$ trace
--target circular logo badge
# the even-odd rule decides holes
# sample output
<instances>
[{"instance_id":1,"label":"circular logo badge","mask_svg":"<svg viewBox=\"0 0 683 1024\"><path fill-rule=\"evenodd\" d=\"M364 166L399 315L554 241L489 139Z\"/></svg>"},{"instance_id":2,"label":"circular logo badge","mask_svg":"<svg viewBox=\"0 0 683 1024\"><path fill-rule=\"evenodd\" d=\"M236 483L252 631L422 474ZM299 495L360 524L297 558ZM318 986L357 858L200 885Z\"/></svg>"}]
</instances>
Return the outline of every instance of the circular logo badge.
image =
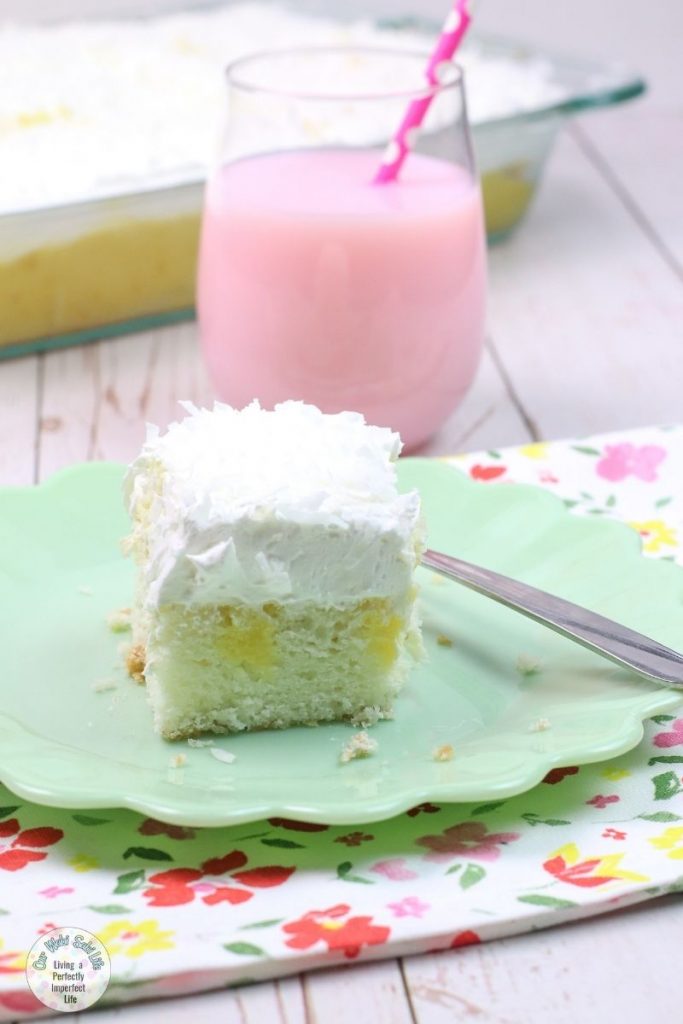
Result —
<instances>
[{"instance_id":1,"label":"circular logo badge","mask_svg":"<svg viewBox=\"0 0 683 1024\"><path fill-rule=\"evenodd\" d=\"M33 945L28 954L26 972L27 982L34 995L47 1007L55 1011L74 1012L86 1009L91 1006L103 995L110 981L111 971L110 958L104 945L96 936L82 929L69 926L52 930L42 935Z\"/></svg>"}]
</instances>

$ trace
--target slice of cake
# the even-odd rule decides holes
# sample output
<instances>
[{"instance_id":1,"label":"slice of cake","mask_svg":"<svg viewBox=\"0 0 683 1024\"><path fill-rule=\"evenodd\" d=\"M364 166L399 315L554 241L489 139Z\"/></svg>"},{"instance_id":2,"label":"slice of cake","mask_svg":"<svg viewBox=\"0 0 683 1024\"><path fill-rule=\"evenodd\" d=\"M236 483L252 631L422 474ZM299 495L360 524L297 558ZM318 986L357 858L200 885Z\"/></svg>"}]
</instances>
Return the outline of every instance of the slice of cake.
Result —
<instances>
[{"instance_id":1,"label":"slice of cake","mask_svg":"<svg viewBox=\"0 0 683 1024\"><path fill-rule=\"evenodd\" d=\"M413 659L421 652L413 576L423 544L419 495L397 493L394 464L402 447L397 433L366 425L360 413L324 414L312 406L288 401L267 412L254 403L240 411L219 403L210 411L183 403L188 415L161 435L154 427L126 476L125 493L134 529L125 544L137 563L137 591L132 615L133 645L129 661L132 673L145 682L157 732L169 739L200 734L349 720L364 724L388 715Z\"/></svg>"}]
</instances>

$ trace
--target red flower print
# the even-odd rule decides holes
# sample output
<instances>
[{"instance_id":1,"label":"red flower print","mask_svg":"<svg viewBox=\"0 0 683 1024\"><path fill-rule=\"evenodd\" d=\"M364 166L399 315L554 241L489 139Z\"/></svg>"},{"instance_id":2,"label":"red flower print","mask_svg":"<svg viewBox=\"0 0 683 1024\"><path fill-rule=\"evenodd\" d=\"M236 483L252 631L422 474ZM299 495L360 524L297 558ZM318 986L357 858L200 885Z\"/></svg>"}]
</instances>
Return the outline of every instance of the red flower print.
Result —
<instances>
[{"instance_id":1,"label":"red flower print","mask_svg":"<svg viewBox=\"0 0 683 1024\"><path fill-rule=\"evenodd\" d=\"M152 818L146 818L138 828L138 832L143 835L149 836L156 835L165 835L173 839L180 840L196 838L196 830L193 828L165 823Z\"/></svg>"},{"instance_id":2,"label":"red flower print","mask_svg":"<svg viewBox=\"0 0 683 1024\"><path fill-rule=\"evenodd\" d=\"M655 735L653 741L656 746L660 748L666 748L675 746L683 743L683 719L677 719L671 723L671 731L667 732L662 732Z\"/></svg>"},{"instance_id":3,"label":"red flower print","mask_svg":"<svg viewBox=\"0 0 683 1024\"><path fill-rule=\"evenodd\" d=\"M622 869L620 863L624 854L614 854L598 857L581 858L579 851L575 844L566 844L542 864L544 869L558 880L583 888L593 888L618 880L624 880L641 882L650 880L646 876Z\"/></svg>"},{"instance_id":4,"label":"red flower print","mask_svg":"<svg viewBox=\"0 0 683 1024\"><path fill-rule=\"evenodd\" d=\"M334 841L337 843L342 843L350 847L359 846L361 843L374 840L374 836L370 834L366 834L360 831L357 831L338 837Z\"/></svg>"},{"instance_id":5,"label":"red flower print","mask_svg":"<svg viewBox=\"0 0 683 1024\"><path fill-rule=\"evenodd\" d=\"M549 771L542 781L547 784L554 785L563 781L566 777L577 774L580 769L576 766L569 767L562 767L553 769Z\"/></svg>"},{"instance_id":6,"label":"red flower print","mask_svg":"<svg viewBox=\"0 0 683 1024\"><path fill-rule=\"evenodd\" d=\"M490 481L500 477L506 472L506 466L494 465L484 466L476 463L470 470L470 475L473 479L483 481Z\"/></svg>"},{"instance_id":7,"label":"red flower print","mask_svg":"<svg viewBox=\"0 0 683 1024\"><path fill-rule=\"evenodd\" d=\"M406 812L409 817L413 817L423 813L431 814L438 813L441 809L440 807L428 802L426 802L415 806Z\"/></svg>"},{"instance_id":8,"label":"red flower print","mask_svg":"<svg viewBox=\"0 0 683 1024\"><path fill-rule=\"evenodd\" d=\"M426 860L447 861L457 856L465 856L477 860L496 860L500 855L499 846L517 840L520 834L514 832L504 833L488 833L487 826L480 822L467 821L453 826L438 835L429 835L417 839L417 844L428 848L432 851L424 856Z\"/></svg>"},{"instance_id":9,"label":"red flower print","mask_svg":"<svg viewBox=\"0 0 683 1024\"><path fill-rule=\"evenodd\" d=\"M284 933L291 936L285 943L289 948L307 950L320 941L324 942L330 951L342 951L347 958L355 958L359 953L362 946L382 944L389 938L390 928L372 923L372 917L368 916L347 917L351 909L347 904L340 904L324 910L313 910L294 921L281 926Z\"/></svg>"},{"instance_id":10,"label":"red flower print","mask_svg":"<svg viewBox=\"0 0 683 1024\"><path fill-rule=\"evenodd\" d=\"M290 830L305 832L319 832L328 830L330 826L326 824L313 823L309 822L302 822L284 818L277 817L268 819L269 824Z\"/></svg>"},{"instance_id":11,"label":"red flower print","mask_svg":"<svg viewBox=\"0 0 683 1024\"><path fill-rule=\"evenodd\" d=\"M480 943L481 939L475 931L467 930L457 934L450 944L449 948L458 948L474 944Z\"/></svg>"},{"instance_id":12,"label":"red flower print","mask_svg":"<svg viewBox=\"0 0 683 1024\"><path fill-rule=\"evenodd\" d=\"M627 833L613 828L608 828L603 831L602 836L605 838L610 838L616 840L625 840L627 837Z\"/></svg>"},{"instance_id":13,"label":"red flower print","mask_svg":"<svg viewBox=\"0 0 683 1024\"><path fill-rule=\"evenodd\" d=\"M47 857L47 853L33 848L52 845L62 839L64 834L62 830L50 827L33 828L20 831L19 821L14 817L0 823L0 870L15 871L25 867L29 862L43 860ZM14 835L12 842L8 845L3 845L1 841Z\"/></svg>"},{"instance_id":14,"label":"red flower print","mask_svg":"<svg viewBox=\"0 0 683 1024\"><path fill-rule=\"evenodd\" d=\"M608 795L606 796L599 794L586 801L586 804L594 806L600 809L603 809L612 803L619 802L620 798L618 795Z\"/></svg>"},{"instance_id":15,"label":"red flower print","mask_svg":"<svg viewBox=\"0 0 683 1024\"><path fill-rule=\"evenodd\" d=\"M151 875L147 881L153 886L144 890L142 894L151 906L175 906L192 902L198 895L204 904L211 906L220 903L238 904L252 899L251 889L273 887L284 883L296 869L271 865L240 871L247 863L247 857L243 852L236 850L222 857L208 859L201 864L199 869L185 868L175 868ZM207 876L227 875L232 883L237 882L238 886L205 880Z\"/></svg>"},{"instance_id":16,"label":"red flower print","mask_svg":"<svg viewBox=\"0 0 683 1024\"><path fill-rule=\"evenodd\" d=\"M654 482L657 478L657 468L666 457L666 450L660 446L652 445L645 445L638 447L630 443L622 443L617 445L606 445L602 457L596 466L596 471L599 476L613 482L618 482L630 475L634 476L645 482Z\"/></svg>"},{"instance_id":17,"label":"red flower print","mask_svg":"<svg viewBox=\"0 0 683 1024\"><path fill-rule=\"evenodd\" d=\"M44 1012L46 1006L41 1001L30 992L24 991L17 991L13 992L6 992L0 996L0 1005L16 1013L34 1014L40 1011Z\"/></svg>"}]
</instances>

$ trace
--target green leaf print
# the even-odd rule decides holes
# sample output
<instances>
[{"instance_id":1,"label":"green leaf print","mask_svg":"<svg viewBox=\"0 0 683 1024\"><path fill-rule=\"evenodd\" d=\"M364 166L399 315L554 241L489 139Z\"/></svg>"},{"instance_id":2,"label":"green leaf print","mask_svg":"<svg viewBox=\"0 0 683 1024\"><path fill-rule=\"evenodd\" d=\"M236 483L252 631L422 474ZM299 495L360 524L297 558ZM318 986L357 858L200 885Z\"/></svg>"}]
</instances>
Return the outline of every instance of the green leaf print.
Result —
<instances>
[{"instance_id":1,"label":"green leaf print","mask_svg":"<svg viewBox=\"0 0 683 1024\"><path fill-rule=\"evenodd\" d=\"M276 838L269 839L265 838L261 840L262 844L272 847L275 847L287 849L305 849L304 845L291 840Z\"/></svg>"},{"instance_id":2,"label":"green leaf print","mask_svg":"<svg viewBox=\"0 0 683 1024\"><path fill-rule=\"evenodd\" d=\"M486 872L484 868L478 865L469 863L458 881L462 889L467 889L480 882L486 876Z\"/></svg>"},{"instance_id":3,"label":"green leaf print","mask_svg":"<svg viewBox=\"0 0 683 1024\"><path fill-rule=\"evenodd\" d=\"M683 756L679 755L661 755L649 759L648 764L650 766L659 763L668 764L679 763L683 763Z\"/></svg>"},{"instance_id":4,"label":"green leaf print","mask_svg":"<svg viewBox=\"0 0 683 1024\"><path fill-rule=\"evenodd\" d=\"M173 857L166 852L155 848L135 847L130 847L123 853L123 858L127 859L133 856L138 857L141 859L156 861L173 861Z\"/></svg>"},{"instance_id":5,"label":"green leaf print","mask_svg":"<svg viewBox=\"0 0 683 1024\"><path fill-rule=\"evenodd\" d=\"M73 814L72 816L73 820L82 825L87 826L93 826L110 823L110 819L104 819L81 814Z\"/></svg>"},{"instance_id":6,"label":"green leaf print","mask_svg":"<svg viewBox=\"0 0 683 1024\"><path fill-rule=\"evenodd\" d=\"M364 878L360 876L351 874L354 865L350 862L343 862L337 866L337 875L340 880L356 883L365 884L375 884L372 880Z\"/></svg>"},{"instance_id":7,"label":"green leaf print","mask_svg":"<svg viewBox=\"0 0 683 1024\"><path fill-rule=\"evenodd\" d=\"M560 909L570 908L578 905L574 902L569 900L543 895L529 894L529 895L517 897L517 901L533 905L551 908Z\"/></svg>"},{"instance_id":8,"label":"green leaf print","mask_svg":"<svg viewBox=\"0 0 683 1024\"><path fill-rule=\"evenodd\" d=\"M113 892L115 894L125 894L140 888L145 884L145 869L140 869L119 875L117 879L117 884Z\"/></svg>"},{"instance_id":9,"label":"green leaf print","mask_svg":"<svg viewBox=\"0 0 683 1024\"><path fill-rule=\"evenodd\" d=\"M522 817L528 824L533 826L541 824L549 826L562 826L571 824L571 822L567 820L550 818L546 819L539 818L534 812L529 812L522 814Z\"/></svg>"},{"instance_id":10,"label":"green leaf print","mask_svg":"<svg viewBox=\"0 0 683 1024\"><path fill-rule=\"evenodd\" d=\"M116 915L117 914L132 913L131 908L118 904L107 904L98 906L89 904L88 909L99 913Z\"/></svg>"},{"instance_id":11,"label":"green leaf print","mask_svg":"<svg viewBox=\"0 0 683 1024\"><path fill-rule=\"evenodd\" d=\"M0 819L2 819L12 815L18 810L21 805L16 805L14 806L0 807Z\"/></svg>"},{"instance_id":12,"label":"green leaf print","mask_svg":"<svg viewBox=\"0 0 683 1024\"><path fill-rule=\"evenodd\" d=\"M616 504L616 499L615 495L610 495L607 500L606 503L606 507L609 508L613 508Z\"/></svg>"},{"instance_id":13,"label":"green leaf print","mask_svg":"<svg viewBox=\"0 0 683 1024\"><path fill-rule=\"evenodd\" d=\"M475 816L492 812L504 805L505 801L498 801L480 805L471 811L471 816Z\"/></svg>"},{"instance_id":14,"label":"green leaf print","mask_svg":"<svg viewBox=\"0 0 683 1024\"><path fill-rule=\"evenodd\" d=\"M643 820L663 823L682 820L680 816L670 812L658 812L651 814L643 814L638 817Z\"/></svg>"},{"instance_id":15,"label":"green leaf print","mask_svg":"<svg viewBox=\"0 0 683 1024\"><path fill-rule=\"evenodd\" d=\"M660 725L665 724L668 722L673 721L675 716L671 715L663 714L652 716L650 720Z\"/></svg>"},{"instance_id":16,"label":"green leaf print","mask_svg":"<svg viewBox=\"0 0 683 1024\"><path fill-rule=\"evenodd\" d=\"M576 445L572 445L571 448L578 453L593 456L599 456L602 454L601 451L593 447L588 446Z\"/></svg>"},{"instance_id":17,"label":"green leaf print","mask_svg":"<svg viewBox=\"0 0 683 1024\"><path fill-rule=\"evenodd\" d=\"M660 508L664 507L670 503L673 499L670 495L659 499L654 503L656 508Z\"/></svg>"},{"instance_id":18,"label":"green leaf print","mask_svg":"<svg viewBox=\"0 0 683 1024\"><path fill-rule=\"evenodd\" d=\"M674 771L670 771L653 777L652 779L655 789L654 800L666 800L683 791L683 787L678 777Z\"/></svg>"},{"instance_id":19,"label":"green leaf print","mask_svg":"<svg viewBox=\"0 0 683 1024\"><path fill-rule=\"evenodd\" d=\"M265 928L277 925L283 922L286 918L280 918L276 919L269 919L255 922L240 927L240 930L247 930Z\"/></svg>"},{"instance_id":20,"label":"green leaf print","mask_svg":"<svg viewBox=\"0 0 683 1024\"><path fill-rule=\"evenodd\" d=\"M446 875L454 874L461 870L462 865L460 864L455 864L448 868Z\"/></svg>"},{"instance_id":21,"label":"green leaf print","mask_svg":"<svg viewBox=\"0 0 683 1024\"><path fill-rule=\"evenodd\" d=\"M238 955L253 956L264 956L265 952L262 948L250 943L237 941L239 942L224 944L223 948L228 951Z\"/></svg>"}]
</instances>

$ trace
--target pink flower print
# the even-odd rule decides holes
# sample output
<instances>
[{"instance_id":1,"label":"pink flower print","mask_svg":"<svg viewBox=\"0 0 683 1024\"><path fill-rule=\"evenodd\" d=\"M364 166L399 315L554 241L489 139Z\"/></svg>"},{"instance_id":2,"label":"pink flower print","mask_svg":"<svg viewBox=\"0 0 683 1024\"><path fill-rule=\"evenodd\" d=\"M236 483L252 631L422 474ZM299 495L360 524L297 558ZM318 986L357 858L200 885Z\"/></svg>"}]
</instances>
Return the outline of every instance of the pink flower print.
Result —
<instances>
[{"instance_id":1,"label":"pink flower print","mask_svg":"<svg viewBox=\"0 0 683 1024\"><path fill-rule=\"evenodd\" d=\"M619 802L620 798L618 795L603 795L599 794L586 801L586 804L594 806L599 809L603 809L612 803Z\"/></svg>"},{"instance_id":2,"label":"pink flower print","mask_svg":"<svg viewBox=\"0 0 683 1024\"><path fill-rule=\"evenodd\" d=\"M627 833L613 828L608 828L603 831L602 836L605 838L610 838L614 840L625 840L627 837Z\"/></svg>"},{"instance_id":3,"label":"pink flower print","mask_svg":"<svg viewBox=\"0 0 683 1024\"><path fill-rule=\"evenodd\" d=\"M75 891L73 887L61 887L53 885L45 889L38 891L38 894L48 898L55 898L60 895L72 893Z\"/></svg>"},{"instance_id":4,"label":"pink flower print","mask_svg":"<svg viewBox=\"0 0 683 1024\"><path fill-rule=\"evenodd\" d=\"M613 482L618 482L630 475L634 476L645 482L654 482L657 478L657 468L666 457L666 449L656 445L644 445L639 447L627 442L615 445L606 445L603 456L596 466L597 474L603 478Z\"/></svg>"},{"instance_id":5,"label":"pink flower print","mask_svg":"<svg viewBox=\"0 0 683 1024\"><path fill-rule=\"evenodd\" d=\"M350 847L358 846L365 842L375 839L373 835L364 833L361 831L355 831L345 835L337 837L334 841L338 843L342 843Z\"/></svg>"},{"instance_id":6,"label":"pink flower print","mask_svg":"<svg viewBox=\"0 0 683 1024\"><path fill-rule=\"evenodd\" d=\"M60 926L53 922L49 921L41 926L37 931L37 935L47 934L51 931L55 930Z\"/></svg>"},{"instance_id":7,"label":"pink flower print","mask_svg":"<svg viewBox=\"0 0 683 1024\"><path fill-rule=\"evenodd\" d=\"M431 852L425 855L425 860L448 861L457 856L464 856L477 860L489 861L497 859L501 853L499 846L519 839L519 833L488 833L487 826L480 822L467 821L453 826L438 835L429 835L417 839L417 844L429 848Z\"/></svg>"},{"instance_id":8,"label":"pink flower print","mask_svg":"<svg viewBox=\"0 0 683 1024\"><path fill-rule=\"evenodd\" d=\"M440 807L429 802L425 802L415 806L406 812L409 817L414 817L422 813L429 813L427 814L437 813L440 811Z\"/></svg>"},{"instance_id":9,"label":"pink flower print","mask_svg":"<svg viewBox=\"0 0 683 1024\"><path fill-rule=\"evenodd\" d=\"M683 719L677 719L671 723L671 732L662 732L655 735L653 741L655 745L660 748L666 748L675 746L683 743Z\"/></svg>"},{"instance_id":10,"label":"pink flower print","mask_svg":"<svg viewBox=\"0 0 683 1024\"><path fill-rule=\"evenodd\" d=\"M418 897L411 896L405 898L398 902L386 904L392 911L395 917L413 917L420 918L432 905L419 899Z\"/></svg>"},{"instance_id":11,"label":"pink flower print","mask_svg":"<svg viewBox=\"0 0 683 1024\"><path fill-rule=\"evenodd\" d=\"M402 881L411 880L418 877L418 873L405 867L405 858L392 858L375 863L370 870L383 876L392 881Z\"/></svg>"}]
</instances>

